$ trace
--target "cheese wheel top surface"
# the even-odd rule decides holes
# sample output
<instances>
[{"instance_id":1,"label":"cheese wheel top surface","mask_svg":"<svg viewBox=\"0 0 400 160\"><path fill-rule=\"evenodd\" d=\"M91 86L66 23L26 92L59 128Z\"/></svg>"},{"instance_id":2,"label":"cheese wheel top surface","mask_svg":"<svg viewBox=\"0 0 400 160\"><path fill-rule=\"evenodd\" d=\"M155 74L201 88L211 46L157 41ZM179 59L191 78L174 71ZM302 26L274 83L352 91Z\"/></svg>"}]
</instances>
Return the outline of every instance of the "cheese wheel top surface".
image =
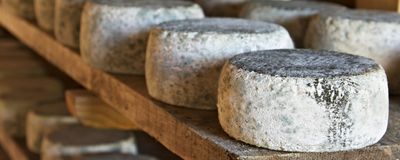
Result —
<instances>
[{"instance_id":1,"label":"cheese wheel top surface","mask_svg":"<svg viewBox=\"0 0 400 160\"><path fill-rule=\"evenodd\" d=\"M48 140L54 143L59 143L65 146L69 146L92 145L107 144L119 142L128 139L132 135L128 132L121 131L106 129L99 129L91 128L80 125L69 125L59 130L55 131L48 135Z\"/></svg>"},{"instance_id":2,"label":"cheese wheel top surface","mask_svg":"<svg viewBox=\"0 0 400 160\"><path fill-rule=\"evenodd\" d=\"M238 55L229 60L229 63L241 69L258 73L284 77L311 77L320 78L342 76L349 76L360 75L369 72L379 70L381 67L373 60L359 56L358 56L331 51L320 51L296 49L297 50L276 50L253 52Z\"/></svg>"},{"instance_id":3,"label":"cheese wheel top surface","mask_svg":"<svg viewBox=\"0 0 400 160\"><path fill-rule=\"evenodd\" d=\"M236 32L243 33L267 33L274 32L278 30L283 29L281 26L274 24L265 22L246 20L241 19L223 18L206 18L204 19L183 20L175 21L171 21L160 24L158 27L164 30L175 32L200 32L205 33L203 32L224 33L238 33Z\"/></svg>"},{"instance_id":4,"label":"cheese wheel top surface","mask_svg":"<svg viewBox=\"0 0 400 160\"><path fill-rule=\"evenodd\" d=\"M58 101L48 102L46 103L34 108L32 111L33 112L38 115L47 116L68 116L70 115L67 109L65 102L57 100Z\"/></svg>"},{"instance_id":5,"label":"cheese wheel top surface","mask_svg":"<svg viewBox=\"0 0 400 160\"><path fill-rule=\"evenodd\" d=\"M172 8L184 6L191 6L195 4L195 3L189 1L173 0L93 0L89 2L96 4L108 6L113 7L134 7L153 8Z\"/></svg>"},{"instance_id":6,"label":"cheese wheel top surface","mask_svg":"<svg viewBox=\"0 0 400 160\"><path fill-rule=\"evenodd\" d=\"M356 20L372 22L379 22L396 23L400 23L400 14L393 12L384 11L364 10L345 10L347 11L333 12L335 11L325 12L320 15L325 18L330 17L337 17L345 19Z\"/></svg>"},{"instance_id":7,"label":"cheese wheel top surface","mask_svg":"<svg viewBox=\"0 0 400 160\"><path fill-rule=\"evenodd\" d=\"M327 10L342 9L346 7L332 3L326 2L301 1L281 1L267 0L269 1L261 0L255 0L248 2L251 4L261 6L270 6L276 8L291 10L307 10L318 11Z\"/></svg>"}]
</instances>

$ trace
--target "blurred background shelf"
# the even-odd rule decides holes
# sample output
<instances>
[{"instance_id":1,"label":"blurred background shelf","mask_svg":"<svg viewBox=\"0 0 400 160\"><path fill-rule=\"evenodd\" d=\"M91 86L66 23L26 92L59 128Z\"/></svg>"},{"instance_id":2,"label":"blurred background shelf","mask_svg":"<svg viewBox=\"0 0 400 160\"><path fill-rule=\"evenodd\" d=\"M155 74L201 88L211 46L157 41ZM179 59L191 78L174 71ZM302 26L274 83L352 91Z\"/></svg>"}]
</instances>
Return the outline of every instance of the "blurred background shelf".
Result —
<instances>
[{"instance_id":1,"label":"blurred background shelf","mask_svg":"<svg viewBox=\"0 0 400 160\"><path fill-rule=\"evenodd\" d=\"M391 111L389 129L384 138L376 145L362 149L344 152L324 153L293 153L273 151L255 147L237 141L227 136L223 131L218 122L216 111L206 111L180 108L155 101L149 97L146 87L144 77L140 76L113 75L91 67L82 61L77 51L72 50L58 43L53 37L42 31L31 23L0 10L0 23L11 33L22 42L34 50L42 57L65 73L77 82L102 99L120 114L130 120L136 127L152 136L170 150L185 159L288 159L377 159L392 159L396 157L400 157L400 133L398 132L400 128L400 99L396 98L392 98L391 103ZM19 152L14 145L7 145L11 138L1 138L0 140L6 151L10 150L17 153L10 154L10 156L15 155Z\"/></svg>"}]
</instances>

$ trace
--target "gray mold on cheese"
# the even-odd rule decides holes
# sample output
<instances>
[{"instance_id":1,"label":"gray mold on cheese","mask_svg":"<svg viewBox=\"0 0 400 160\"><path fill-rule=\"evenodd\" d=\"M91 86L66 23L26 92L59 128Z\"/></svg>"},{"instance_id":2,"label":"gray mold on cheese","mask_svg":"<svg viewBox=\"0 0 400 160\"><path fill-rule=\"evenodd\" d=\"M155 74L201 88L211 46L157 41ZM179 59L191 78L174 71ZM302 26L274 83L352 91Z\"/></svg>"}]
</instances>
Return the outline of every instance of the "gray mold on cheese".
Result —
<instances>
[{"instance_id":1,"label":"gray mold on cheese","mask_svg":"<svg viewBox=\"0 0 400 160\"><path fill-rule=\"evenodd\" d=\"M77 119L71 116L67 110L67 107L64 102L60 101L55 101L33 108L28 114L26 124L26 138L27 146L32 152L36 153L40 153L41 146L44 136L50 133L55 130L56 130L65 126L80 123Z\"/></svg>"},{"instance_id":2,"label":"gray mold on cheese","mask_svg":"<svg viewBox=\"0 0 400 160\"><path fill-rule=\"evenodd\" d=\"M324 2L296 1L276 1L254 0L247 3L243 8L240 14L240 17L248 19L264 21L276 23L284 26L289 32L294 40L297 47L303 47L303 43L304 37L308 27L309 22L311 17L321 12L334 11L341 10L345 10L345 7L334 4Z\"/></svg>"},{"instance_id":3,"label":"gray mold on cheese","mask_svg":"<svg viewBox=\"0 0 400 160\"><path fill-rule=\"evenodd\" d=\"M47 135L43 141L41 150L42 156L42 160L61 160L67 156L76 156L86 154L116 153L137 154L137 149L135 140L133 136L130 132L114 130L104 129L96 129L87 127L80 125L70 125L56 130Z\"/></svg>"},{"instance_id":4,"label":"gray mold on cheese","mask_svg":"<svg viewBox=\"0 0 400 160\"><path fill-rule=\"evenodd\" d=\"M81 53L85 61L97 68L114 73L133 74L144 75L145 55L149 30L153 26L166 21L188 19L194 19L203 18L204 14L199 6L191 2L172 0L163 1L157 0L145 0L129 1L117 0L111 1L101 0L96 0L88 2L84 9L82 17L81 40Z\"/></svg>"},{"instance_id":5,"label":"gray mold on cheese","mask_svg":"<svg viewBox=\"0 0 400 160\"><path fill-rule=\"evenodd\" d=\"M80 48L79 47L79 43L81 20L81 15L85 1L86 0L56 0L55 5L54 26L54 30L55 38L61 43L67 46L76 49Z\"/></svg>"},{"instance_id":6,"label":"gray mold on cheese","mask_svg":"<svg viewBox=\"0 0 400 160\"><path fill-rule=\"evenodd\" d=\"M54 18L55 10L54 12L55 6L55 0L34 0L35 15L39 26L45 30L51 32L53 31L54 27Z\"/></svg>"},{"instance_id":7,"label":"gray mold on cheese","mask_svg":"<svg viewBox=\"0 0 400 160\"><path fill-rule=\"evenodd\" d=\"M175 21L163 23L151 30L146 58L146 78L149 94L156 99L174 105L200 109L216 109L217 87L220 71L225 61L235 55L246 52L253 51L273 49L294 48L293 43L288 33L283 27L270 23L236 19L232 19L208 18L210 19Z\"/></svg>"},{"instance_id":8,"label":"gray mold on cheese","mask_svg":"<svg viewBox=\"0 0 400 160\"><path fill-rule=\"evenodd\" d=\"M2 2L2 6L6 11L21 17L25 18L29 20L33 20L35 19L34 8L34 0L3 0Z\"/></svg>"},{"instance_id":9,"label":"gray mold on cheese","mask_svg":"<svg viewBox=\"0 0 400 160\"><path fill-rule=\"evenodd\" d=\"M334 50L367 57L372 58L384 67L387 75L388 75L389 87L391 94L400 94L400 72L398 71L400 67L400 37L395 35L400 35L400 15L396 13L376 11L357 10L357 11L348 10L344 12L328 12L315 17L312 20L305 40L307 48Z\"/></svg>"},{"instance_id":10,"label":"gray mold on cheese","mask_svg":"<svg viewBox=\"0 0 400 160\"><path fill-rule=\"evenodd\" d=\"M216 17L237 17L242 7L247 0L193 0L197 3L203 8L207 16Z\"/></svg>"},{"instance_id":11,"label":"gray mold on cheese","mask_svg":"<svg viewBox=\"0 0 400 160\"><path fill-rule=\"evenodd\" d=\"M330 152L362 148L373 144L379 141L387 129L389 104L388 92L386 76L383 68L370 59L329 51L295 50L274 50L249 53L236 56L229 60L225 65L221 74L218 92L218 104L219 120L224 131L234 138L250 144L274 150L305 152Z\"/></svg>"}]
</instances>

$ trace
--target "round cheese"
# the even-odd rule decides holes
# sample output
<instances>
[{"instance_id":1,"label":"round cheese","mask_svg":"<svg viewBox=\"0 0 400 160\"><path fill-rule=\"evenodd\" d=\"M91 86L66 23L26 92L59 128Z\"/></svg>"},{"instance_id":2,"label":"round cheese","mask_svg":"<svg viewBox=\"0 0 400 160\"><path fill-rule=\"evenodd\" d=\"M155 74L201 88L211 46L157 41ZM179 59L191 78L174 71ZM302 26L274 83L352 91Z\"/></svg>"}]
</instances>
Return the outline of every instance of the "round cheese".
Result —
<instances>
[{"instance_id":1,"label":"round cheese","mask_svg":"<svg viewBox=\"0 0 400 160\"><path fill-rule=\"evenodd\" d=\"M54 27L55 38L61 43L67 46L76 49L80 48L79 47L80 26L81 18L81 12L82 12L85 1L86 0L56 0L55 3Z\"/></svg>"},{"instance_id":2,"label":"round cheese","mask_svg":"<svg viewBox=\"0 0 400 160\"><path fill-rule=\"evenodd\" d=\"M129 74L135 74L144 75L144 69L146 46L149 31L151 27L162 22L173 20L188 19L195 19L204 17L202 10L198 5L191 2L172 0L167 1L153 0L142 0L130 1L116 0L112 1L102 0L94 0L87 3L82 16L81 43L81 53L84 60L93 66L109 72Z\"/></svg>"},{"instance_id":3,"label":"round cheese","mask_svg":"<svg viewBox=\"0 0 400 160\"><path fill-rule=\"evenodd\" d=\"M295 42L297 47L303 47L303 42L306 31L311 17L321 12L343 10L346 8L335 4L322 2L302 1L250 1L242 9L240 17L248 19L264 21L276 23L284 26L289 32Z\"/></svg>"},{"instance_id":4,"label":"round cheese","mask_svg":"<svg viewBox=\"0 0 400 160\"><path fill-rule=\"evenodd\" d=\"M34 8L33 0L2 0L2 9L4 9L8 12L16 15L30 20L34 20L35 19Z\"/></svg>"},{"instance_id":5,"label":"round cheese","mask_svg":"<svg viewBox=\"0 0 400 160\"><path fill-rule=\"evenodd\" d=\"M57 129L62 127L66 125L77 124L78 120L69 114L66 107L65 102L58 101L53 102L36 107L29 112L27 117L26 126L26 140L28 148L33 152L40 153L41 146L43 138L46 135Z\"/></svg>"},{"instance_id":6,"label":"round cheese","mask_svg":"<svg viewBox=\"0 0 400 160\"><path fill-rule=\"evenodd\" d=\"M114 152L130 154L136 154L137 152L135 141L131 133L122 131L112 130L97 129L85 127L80 125L70 125L54 131L47 135L43 141L41 150L42 154L42 160L60 160L67 156L77 156L85 154L110 153Z\"/></svg>"},{"instance_id":7,"label":"round cheese","mask_svg":"<svg viewBox=\"0 0 400 160\"><path fill-rule=\"evenodd\" d=\"M49 32L53 31L54 25L54 16L55 0L34 0L35 14L37 21L39 26Z\"/></svg>"},{"instance_id":8,"label":"round cheese","mask_svg":"<svg viewBox=\"0 0 400 160\"><path fill-rule=\"evenodd\" d=\"M330 152L362 148L377 143L387 130L389 103L387 81L383 68L370 59L362 57L330 51L292 50L274 50L268 51L253 52L235 56L226 63L221 74L218 92L218 112L220 123L225 132L234 138L250 144L275 150L302 152Z\"/></svg>"},{"instance_id":9,"label":"round cheese","mask_svg":"<svg viewBox=\"0 0 400 160\"><path fill-rule=\"evenodd\" d=\"M283 27L273 24L261 22L246 20L224 18L211 18L209 19L174 21L164 23L153 29L150 34L146 60L146 78L149 94L154 98L169 104L201 109L216 109L217 83L221 68L226 60L237 54L251 51L272 49L289 48L293 48L293 43L288 33Z\"/></svg>"},{"instance_id":10,"label":"round cheese","mask_svg":"<svg viewBox=\"0 0 400 160\"><path fill-rule=\"evenodd\" d=\"M310 24L309 30L307 34L306 45L307 47L317 49L325 49L346 52L352 54L368 57L375 60L384 67L387 74L388 75L389 87L391 94L400 94L400 41L400 36L394 36L400 34L400 15L396 13L373 11L363 11L365 10L353 11L349 11L343 12L335 12L322 14L315 17Z\"/></svg>"},{"instance_id":11,"label":"round cheese","mask_svg":"<svg viewBox=\"0 0 400 160\"><path fill-rule=\"evenodd\" d=\"M193 0L197 3L203 8L207 16L218 17L237 17L241 9L241 8L247 0Z\"/></svg>"}]
</instances>

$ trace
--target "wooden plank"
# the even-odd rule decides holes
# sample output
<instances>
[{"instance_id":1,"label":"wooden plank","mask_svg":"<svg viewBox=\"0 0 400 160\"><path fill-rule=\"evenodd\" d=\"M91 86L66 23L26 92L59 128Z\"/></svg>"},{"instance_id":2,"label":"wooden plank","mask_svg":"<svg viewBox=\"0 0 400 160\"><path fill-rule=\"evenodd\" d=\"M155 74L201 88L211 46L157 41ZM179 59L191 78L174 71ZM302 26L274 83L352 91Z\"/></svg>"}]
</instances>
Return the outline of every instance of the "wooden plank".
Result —
<instances>
[{"instance_id":1,"label":"wooden plank","mask_svg":"<svg viewBox=\"0 0 400 160\"><path fill-rule=\"evenodd\" d=\"M78 118L82 123L82 124L86 125L90 127L99 128L111 129L132 130L138 128L132 122L123 115L110 106L94 94L88 91L84 90L68 90L65 95L67 107L71 114Z\"/></svg>"},{"instance_id":2,"label":"wooden plank","mask_svg":"<svg viewBox=\"0 0 400 160\"><path fill-rule=\"evenodd\" d=\"M29 157L19 145L5 132L4 133L4 129L0 129L0 143L3 148L8 155L11 160L28 160L29 158Z\"/></svg>"},{"instance_id":3,"label":"wooden plank","mask_svg":"<svg viewBox=\"0 0 400 160\"><path fill-rule=\"evenodd\" d=\"M292 153L267 150L248 145L232 139L225 134L218 123L217 114L215 111L205 111L182 108L172 106L156 101L149 97L146 88L144 77L138 76L131 76L111 75L99 70L93 68L84 63L77 53L57 43L53 38L29 23L25 21L10 15L0 9L0 21L8 30L22 41L35 50L42 56L66 73L85 87L100 97L112 107L131 120L139 128L152 136L176 154L185 159L287 159L377 159L392 159L396 157L400 157L400 134L397 133L400 128L400 122L399 99L392 99L392 108L390 124L388 132L384 138L376 145L362 149L344 152L324 153Z\"/></svg>"},{"instance_id":4,"label":"wooden plank","mask_svg":"<svg viewBox=\"0 0 400 160\"><path fill-rule=\"evenodd\" d=\"M400 2L399 0L356 0L356 8L359 9L369 9L382 10L399 12Z\"/></svg>"}]
</instances>

